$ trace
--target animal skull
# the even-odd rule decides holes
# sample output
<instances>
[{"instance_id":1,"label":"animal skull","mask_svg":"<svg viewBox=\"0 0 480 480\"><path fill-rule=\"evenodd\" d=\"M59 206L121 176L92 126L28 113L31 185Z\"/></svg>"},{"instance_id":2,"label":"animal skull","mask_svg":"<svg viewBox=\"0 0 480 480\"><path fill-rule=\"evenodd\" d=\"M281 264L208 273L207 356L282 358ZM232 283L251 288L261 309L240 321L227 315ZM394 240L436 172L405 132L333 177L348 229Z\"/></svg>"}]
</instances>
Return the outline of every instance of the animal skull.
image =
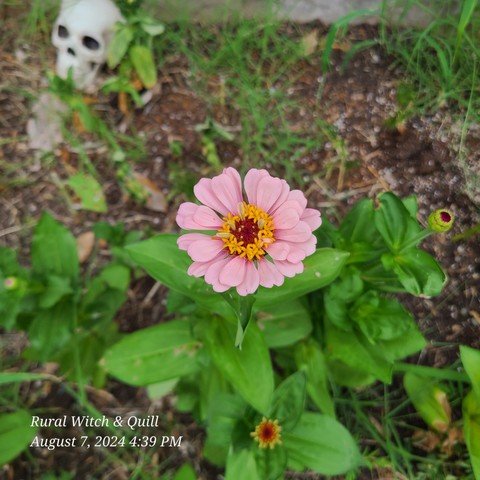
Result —
<instances>
[{"instance_id":1,"label":"animal skull","mask_svg":"<svg viewBox=\"0 0 480 480\"><path fill-rule=\"evenodd\" d=\"M120 11L111 0L63 0L60 13L55 23L52 35L52 43L57 49L57 57L56 68L57 74L63 78L67 77L69 69L73 70L73 80L78 88L83 89L93 84L95 78L102 64L106 61L108 44L113 36L113 28L116 22L123 21Z\"/></svg>"}]
</instances>

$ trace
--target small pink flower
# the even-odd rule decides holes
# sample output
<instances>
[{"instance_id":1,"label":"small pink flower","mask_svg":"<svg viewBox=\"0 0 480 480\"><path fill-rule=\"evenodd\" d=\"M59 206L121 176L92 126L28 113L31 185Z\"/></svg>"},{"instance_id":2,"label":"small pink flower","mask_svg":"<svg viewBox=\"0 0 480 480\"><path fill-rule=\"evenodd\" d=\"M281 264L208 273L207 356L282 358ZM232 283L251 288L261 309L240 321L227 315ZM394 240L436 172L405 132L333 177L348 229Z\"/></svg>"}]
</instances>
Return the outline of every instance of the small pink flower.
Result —
<instances>
[{"instance_id":1,"label":"small pink flower","mask_svg":"<svg viewBox=\"0 0 480 480\"><path fill-rule=\"evenodd\" d=\"M291 277L303 272L303 259L315 252L317 238L311 233L321 225L320 211L306 207L307 200L300 190L291 190L286 181L272 176L265 170L250 169L244 178L244 187L247 201L243 199L241 175L232 167L224 169L223 173L211 179L202 178L194 187L194 193L203 206L188 202L181 204L175 220L181 229L215 231L215 235L189 232L178 239L179 248L187 251L193 262L187 273L197 277L205 276L205 281L217 292L223 292L234 286L240 295L254 294L259 285L269 288L282 285L285 277Z\"/></svg>"}]
</instances>

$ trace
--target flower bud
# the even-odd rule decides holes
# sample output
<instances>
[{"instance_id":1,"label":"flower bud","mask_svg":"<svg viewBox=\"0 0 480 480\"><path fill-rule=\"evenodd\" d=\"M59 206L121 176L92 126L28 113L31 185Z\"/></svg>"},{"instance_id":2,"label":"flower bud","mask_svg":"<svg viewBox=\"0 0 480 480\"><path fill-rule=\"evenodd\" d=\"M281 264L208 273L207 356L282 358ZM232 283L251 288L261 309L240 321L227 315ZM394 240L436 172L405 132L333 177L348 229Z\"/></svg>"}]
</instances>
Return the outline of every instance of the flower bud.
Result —
<instances>
[{"instance_id":1,"label":"flower bud","mask_svg":"<svg viewBox=\"0 0 480 480\"><path fill-rule=\"evenodd\" d=\"M440 209L431 213L428 218L428 225L431 230L437 232L446 232L452 228L454 219L453 214L449 211L444 209Z\"/></svg>"},{"instance_id":2,"label":"flower bud","mask_svg":"<svg viewBox=\"0 0 480 480\"><path fill-rule=\"evenodd\" d=\"M20 284L19 278L11 276L6 278L5 279L3 283L5 289L8 290L14 290L18 288Z\"/></svg>"}]
</instances>

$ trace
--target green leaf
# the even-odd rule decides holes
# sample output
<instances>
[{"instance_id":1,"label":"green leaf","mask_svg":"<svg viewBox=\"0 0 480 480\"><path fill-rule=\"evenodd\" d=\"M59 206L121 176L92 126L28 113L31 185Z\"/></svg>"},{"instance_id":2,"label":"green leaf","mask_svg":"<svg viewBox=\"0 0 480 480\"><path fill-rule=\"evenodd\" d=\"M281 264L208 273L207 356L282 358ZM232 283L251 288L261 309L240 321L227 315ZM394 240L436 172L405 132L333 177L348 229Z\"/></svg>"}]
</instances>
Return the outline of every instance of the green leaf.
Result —
<instances>
[{"instance_id":1,"label":"green leaf","mask_svg":"<svg viewBox=\"0 0 480 480\"><path fill-rule=\"evenodd\" d=\"M417 296L424 296L429 297L438 295L442 290L446 282L447 278L445 273L433 257L422 250L414 248L397 255L388 254L382 255L382 263L387 270L393 270L399 280L407 292Z\"/></svg>"},{"instance_id":2,"label":"green leaf","mask_svg":"<svg viewBox=\"0 0 480 480\"><path fill-rule=\"evenodd\" d=\"M375 348L379 354L389 362L393 363L397 360L404 358L418 352L424 348L427 343L414 320L411 316L408 321L405 318L406 329L402 335L392 340L380 340L376 342Z\"/></svg>"},{"instance_id":3,"label":"green leaf","mask_svg":"<svg viewBox=\"0 0 480 480\"><path fill-rule=\"evenodd\" d=\"M402 201L403 204L412 218L415 219L417 218L418 210L418 204L417 199L415 195L410 195L410 196L403 198Z\"/></svg>"},{"instance_id":4,"label":"green leaf","mask_svg":"<svg viewBox=\"0 0 480 480\"><path fill-rule=\"evenodd\" d=\"M348 365L342 362L343 361L328 359L328 371L334 383L352 388L363 388L375 382L376 380L375 376L364 371L360 371L359 369Z\"/></svg>"},{"instance_id":5,"label":"green leaf","mask_svg":"<svg viewBox=\"0 0 480 480\"><path fill-rule=\"evenodd\" d=\"M304 272L292 278L286 278L284 284L280 287L276 287L269 289L260 287L256 295L257 299L257 306L262 307L295 299L308 293L319 289L331 283L339 274L350 253L339 250L328 248L317 249L314 254L306 258L304 262Z\"/></svg>"},{"instance_id":6,"label":"green leaf","mask_svg":"<svg viewBox=\"0 0 480 480\"><path fill-rule=\"evenodd\" d=\"M108 46L107 56L107 60L108 66L111 69L115 68L122 60L126 53L131 42L132 42L134 35L132 28L130 26L122 25L117 25L115 33L111 41Z\"/></svg>"},{"instance_id":7,"label":"green leaf","mask_svg":"<svg viewBox=\"0 0 480 480\"><path fill-rule=\"evenodd\" d=\"M267 344L269 348L277 348L291 345L308 336L312 330L312 324L308 309L298 300L266 306L256 311L257 321L258 326L263 333Z\"/></svg>"},{"instance_id":8,"label":"green leaf","mask_svg":"<svg viewBox=\"0 0 480 480\"><path fill-rule=\"evenodd\" d=\"M48 380L53 378L52 376L45 374L41 374L18 372L0 372L0 385L11 383L19 383L28 382L34 380Z\"/></svg>"},{"instance_id":9,"label":"green leaf","mask_svg":"<svg viewBox=\"0 0 480 480\"><path fill-rule=\"evenodd\" d=\"M76 335L71 337L70 341L51 359L60 364L60 373L73 381L79 381L79 374L81 374L83 382L91 384L95 382L94 386L98 386L102 387L105 379L105 371L97 365L104 352L107 345L107 339L102 337L95 331L87 330L82 328ZM116 326L110 324L110 328L105 335L108 339L114 336ZM81 358L81 372L76 371L78 359Z\"/></svg>"},{"instance_id":10,"label":"green leaf","mask_svg":"<svg viewBox=\"0 0 480 480\"><path fill-rule=\"evenodd\" d=\"M349 303L355 300L362 293L364 284L361 278L360 271L354 267L350 266L343 269L341 274L341 278L337 280L326 289L324 296L324 304L325 312L331 322L339 328L349 331L352 329L352 323L348 316Z\"/></svg>"},{"instance_id":11,"label":"green leaf","mask_svg":"<svg viewBox=\"0 0 480 480\"><path fill-rule=\"evenodd\" d=\"M157 36L161 34L165 31L165 26L161 23L156 21L150 17L147 17L143 18L140 24L142 29L151 36Z\"/></svg>"},{"instance_id":12,"label":"green leaf","mask_svg":"<svg viewBox=\"0 0 480 480\"><path fill-rule=\"evenodd\" d=\"M337 361L341 362L361 373L374 375L378 379L386 383L390 383L391 381L393 362L387 360L376 347L366 340L362 333L355 330L351 332L346 332L336 327L328 322L325 322L325 354L328 362Z\"/></svg>"},{"instance_id":13,"label":"green leaf","mask_svg":"<svg viewBox=\"0 0 480 480\"><path fill-rule=\"evenodd\" d=\"M480 479L480 400L476 395L474 391L471 391L464 399L462 404L464 428L463 427L465 442L467 446L474 474L476 480Z\"/></svg>"},{"instance_id":14,"label":"green leaf","mask_svg":"<svg viewBox=\"0 0 480 480\"><path fill-rule=\"evenodd\" d=\"M243 449L235 452L233 450L228 457L226 469L225 480L262 480L258 472L254 456L252 450Z\"/></svg>"},{"instance_id":15,"label":"green leaf","mask_svg":"<svg viewBox=\"0 0 480 480\"><path fill-rule=\"evenodd\" d=\"M428 426L440 432L446 432L451 422L451 410L446 393L438 382L429 378L417 375L408 371L404 377L404 386L406 391L416 410Z\"/></svg>"},{"instance_id":16,"label":"green leaf","mask_svg":"<svg viewBox=\"0 0 480 480\"><path fill-rule=\"evenodd\" d=\"M310 339L299 344L295 349L295 361L298 369L306 373L307 379L306 389L309 396L316 406L325 414L335 417L334 405L330 395L328 387L327 366L322 352L319 345L314 340Z\"/></svg>"},{"instance_id":17,"label":"green leaf","mask_svg":"<svg viewBox=\"0 0 480 480\"><path fill-rule=\"evenodd\" d=\"M82 208L95 212L104 213L107 211L107 207L105 197L101 186L94 177L81 173L77 173L68 179L67 184L75 193L80 199Z\"/></svg>"},{"instance_id":18,"label":"green leaf","mask_svg":"<svg viewBox=\"0 0 480 480\"><path fill-rule=\"evenodd\" d=\"M0 273L5 277L16 276L20 273L21 269L18 263L16 251L10 248L0 246Z\"/></svg>"},{"instance_id":19,"label":"green leaf","mask_svg":"<svg viewBox=\"0 0 480 480\"><path fill-rule=\"evenodd\" d=\"M188 322L181 320L176 320L144 329L128 335L108 350L101 362L109 373L124 382L136 386L143 386L186 375L198 369L196 354L198 343L192 336Z\"/></svg>"},{"instance_id":20,"label":"green leaf","mask_svg":"<svg viewBox=\"0 0 480 480\"><path fill-rule=\"evenodd\" d=\"M464 367L466 372L472 383L473 390L474 390L480 402L480 351L463 345L460 348L460 356Z\"/></svg>"},{"instance_id":21,"label":"green leaf","mask_svg":"<svg viewBox=\"0 0 480 480\"><path fill-rule=\"evenodd\" d=\"M287 467L287 453L285 448L281 445L276 445L273 449L267 448L262 449L257 447L254 452L257 469L262 480L273 480L284 479L283 475Z\"/></svg>"},{"instance_id":22,"label":"green leaf","mask_svg":"<svg viewBox=\"0 0 480 480\"><path fill-rule=\"evenodd\" d=\"M173 480L196 480L196 476L195 471L191 465L189 464L183 464L176 472Z\"/></svg>"},{"instance_id":23,"label":"green leaf","mask_svg":"<svg viewBox=\"0 0 480 480\"><path fill-rule=\"evenodd\" d=\"M70 279L72 285L77 280L79 272L79 264L75 238L69 230L59 223L48 213L44 213L35 229L32 241L31 254L33 272L41 276L54 275Z\"/></svg>"},{"instance_id":24,"label":"green leaf","mask_svg":"<svg viewBox=\"0 0 480 480\"><path fill-rule=\"evenodd\" d=\"M214 293L211 287L204 280L188 275L187 271L192 262L187 253L179 249L177 245L178 235L161 234L144 241L125 247L133 261L143 268L154 278L171 289L188 296L210 311L228 315L232 312L231 308L221 295Z\"/></svg>"},{"instance_id":25,"label":"green leaf","mask_svg":"<svg viewBox=\"0 0 480 480\"><path fill-rule=\"evenodd\" d=\"M32 421L32 417L27 411L19 410L13 413L0 414L0 445L3 445L0 449L0 466L9 462L19 455L31 442L37 433L38 429L31 426Z\"/></svg>"},{"instance_id":26,"label":"green leaf","mask_svg":"<svg viewBox=\"0 0 480 480\"><path fill-rule=\"evenodd\" d=\"M143 45L133 45L129 51L130 58L135 70L143 84L147 88L151 88L157 83L157 74L156 67L151 50L147 47Z\"/></svg>"},{"instance_id":27,"label":"green leaf","mask_svg":"<svg viewBox=\"0 0 480 480\"><path fill-rule=\"evenodd\" d=\"M340 226L339 231L340 236L335 243L337 247L347 251L351 254L347 261L348 264L371 261L377 259L379 250L384 249L385 245L375 226L373 201L370 199L363 199L354 206L346 216Z\"/></svg>"},{"instance_id":28,"label":"green leaf","mask_svg":"<svg viewBox=\"0 0 480 480\"><path fill-rule=\"evenodd\" d=\"M293 429L297 423L304 409L306 386L306 377L304 373L300 371L286 378L277 388L274 392L273 397L271 411L268 418L278 419L283 431L289 431Z\"/></svg>"},{"instance_id":29,"label":"green leaf","mask_svg":"<svg viewBox=\"0 0 480 480\"><path fill-rule=\"evenodd\" d=\"M76 320L76 307L71 298L66 298L47 310L41 310L35 317L28 329L28 334L33 352L34 352L37 360L44 361L48 360L64 346L73 334Z\"/></svg>"},{"instance_id":30,"label":"green leaf","mask_svg":"<svg viewBox=\"0 0 480 480\"><path fill-rule=\"evenodd\" d=\"M209 414L211 405L216 403L218 397L226 393L231 391L230 385L223 375L210 359L202 359L201 362L203 368L196 375L195 380L198 386L199 395L198 408L199 413L198 415L201 421L206 421ZM201 352L207 357L206 351Z\"/></svg>"},{"instance_id":31,"label":"green leaf","mask_svg":"<svg viewBox=\"0 0 480 480\"><path fill-rule=\"evenodd\" d=\"M410 213L400 199L390 192L381 193L378 198L380 205L378 209L374 211L374 219L376 227L392 252L399 252L406 246L411 244L415 246L415 239L420 238L419 236L422 229L416 220L411 217Z\"/></svg>"},{"instance_id":32,"label":"green leaf","mask_svg":"<svg viewBox=\"0 0 480 480\"><path fill-rule=\"evenodd\" d=\"M354 206L345 217L339 228L339 232L347 244L352 245L352 244L365 242L369 243L373 243L378 235L374 223L374 212L373 201L370 199L363 199L358 202Z\"/></svg>"},{"instance_id":33,"label":"green leaf","mask_svg":"<svg viewBox=\"0 0 480 480\"><path fill-rule=\"evenodd\" d=\"M82 299L81 306L82 326L89 326L95 328L101 325L107 327L114 317L118 310L126 300L126 294L130 281L130 271L127 267L117 264L109 264L101 271L99 275L92 280L88 286L88 290Z\"/></svg>"},{"instance_id":34,"label":"green leaf","mask_svg":"<svg viewBox=\"0 0 480 480\"><path fill-rule=\"evenodd\" d=\"M109 264L101 271L97 278L101 280L108 286L114 289L119 290L123 292L127 290L129 286L130 282L130 269L124 265L116 264Z\"/></svg>"},{"instance_id":35,"label":"green leaf","mask_svg":"<svg viewBox=\"0 0 480 480\"><path fill-rule=\"evenodd\" d=\"M217 465L224 466L232 440L232 434L237 423L243 416L247 405L243 399L238 395L223 393L216 396L214 400L210 404L207 419L207 438L204 448L204 455L208 460Z\"/></svg>"},{"instance_id":36,"label":"green leaf","mask_svg":"<svg viewBox=\"0 0 480 480\"><path fill-rule=\"evenodd\" d=\"M47 283L45 287L45 291L40 294L38 298L38 304L40 308L45 309L50 308L60 301L64 296L72 294L73 290L65 279L54 275L49 275L47 278Z\"/></svg>"},{"instance_id":37,"label":"green leaf","mask_svg":"<svg viewBox=\"0 0 480 480\"><path fill-rule=\"evenodd\" d=\"M15 251L8 248L4 248L0 247L0 325L7 331L13 328L15 325L17 317L21 310L22 306L22 301L28 291L28 272L25 271L18 265ZM6 282L10 282L10 286L7 287Z\"/></svg>"},{"instance_id":38,"label":"green leaf","mask_svg":"<svg viewBox=\"0 0 480 480\"><path fill-rule=\"evenodd\" d=\"M356 443L346 428L330 416L305 412L293 431L282 433L282 439L288 454L288 465L296 471L303 471L306 467L324 475L340 475L352 470L363 463Z\"/></svg>"},{"instance_id":39,"label":"green leaf","mask_svg":"<svg viewBox=\"0 0 480 480\"><path fill-rule=\"evenodd\" d=\"M272 398L274 384L272 367L268 348L261 332L255 323L251 321L241 349L237 349L234 344L235 338L235 327L224 319L211 318L207 328L205 340L210 355L217 367L243 398L257 410L264 414L269 410Z\"/></svg>"},{"instance_id":40,"label":"green leaf","mask_svg":"<svg viewBox=\"0 0 480 480\"><path fill-rule=\"evenodd\" d=\"M376 291L370 290L360 297L351 308L349 312L349 316L359 327L364 334L372 343L378 340L391 340L400 336L407 330L412 317L404 307L397 300L380 297Z\"/></svg>"},{"instance_id":41,"label":"green leaf","mask_svg":"<svg viewBox=\"0 0 480 480\"><path fill-rule=\"evenodd\" d=\"M457 25L457 33L454 51L453 59L452 63L455 63L460 45L461 45L462 41L465 31L470 23L478 4L478 0L464 0L462 3L462 8L460 18Z\"/></svg>"}]
</instances>

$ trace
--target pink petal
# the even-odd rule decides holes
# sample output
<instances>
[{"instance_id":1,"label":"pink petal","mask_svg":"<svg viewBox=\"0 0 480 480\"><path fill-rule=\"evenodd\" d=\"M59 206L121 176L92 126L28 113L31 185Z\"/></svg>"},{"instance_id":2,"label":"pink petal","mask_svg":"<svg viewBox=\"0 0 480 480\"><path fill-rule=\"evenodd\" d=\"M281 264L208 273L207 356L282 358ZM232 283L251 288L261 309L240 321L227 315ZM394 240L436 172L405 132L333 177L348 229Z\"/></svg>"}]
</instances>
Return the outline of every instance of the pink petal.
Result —
<instances>
[{"instance_id":1,"label":"pink petal","mask_svg":"<svg viewBox=\"0 0 480 480\"><path fill-rule=\"evenodd\" d=\"M279 208L284 204L288 197L290 191L290 187L286 181L285 180L281 180L282 186L282 191L276 202L273 204L268 213L273 214Z\"/></svg>"},{"instance_id":2,"label":"pink petal","mask_svg":"<svg viewBox=\"0 0 480 480\"><path fill-rule=\"evenodd\" d=\"M267 251L268 255L275 260L286 260L288 255L290 251L290 244L280 241L276 241L268 246Z\"/></svg>"},{"instance_id":3,"label":"pink petal","mask_svg":"<svg viewBox=\"0 0 480 480\"><path fill-rule=\"evenodd\" d=\"M281 179L268 176L263 178L258 182L257 186L256 201L255 205L261 208L266 212L269 212L271 208L279 198L283 191L283 185Z\"/></svg>"},{"instance_id":4,"label":"pink petal","mask_svg":"<svg viewBox=\"0 0 480 480\"><path fill-rule=\"evenodd\" d=\"M269 173L264 169L260 170L256 169L250 169L245 176L244 181L244 186L248 201L249 204L257 205L257 187L260 180L265 177L270 177Z\"/></svg>"},{"instance_id":5,"label":"pink petal","mask_svg":"<svg viewBox=\"0 0 480 480\"><path fill-rule=\"evenodd\" d=\"M243 201L242 192L242 183L240 175L237 170L231 167L229 167L223 170L223 174L226 175L231 178L232 181L234 185L235 191L235 195Z\"/></svg>"},{"instance_id":6,"label":"pink petal","mask_svg":"<svg viewBox=\"0 0 480 480\"><path fill-rule=\"evenodd\" d=\"M281 230L282 229L275 230L274 234L276 239L285 241L290 242L298 243L307 241L312 236L312 232L309 225L301 220L295 227L291 229Z\"/></svg>"},{"instance_id":7,"label":"pink petal","mask_svg":"<svg viewBox=\"0 0 480 480\"><path fill-rule=\"evenodd\" d=\"M211 285L214 291L218 293L222 293L230 289L231 287L224 285L219 282L217 282Z\"/></svg>"},{"instance_id":8,"label":"pink petal","mask_svg":"<svg viewBox=\"0 0 480 480\"><path fill-rule=\"evenodd\" d=\"M246 271L244 279L242 283L237 286L237 290L238 294L243 296L254 293L258 289L259 283L259 275L258 271L253 262L248 262L246 266Z\"/></svg>"},{"instance_id":9,"label":"pink petal","mask_svg":"<svg viewBox=\"0 0 480 480\"><path fill-rule=\"evenodd\" d=\"M222 240L209 237L205 235L206 239L199 240L190 244L187 251L192 260L202 262L206 262L211 260L222 251L224 244Z\"/></svg>"},{"instance_id":10,"label":"pink petal","mask_svg":"<svg viewBox=\"0 0 480 480\"><path fill-rule=\"evenodd\" d=\"M275 265L280 273L286 277L290 278L294 276L303 272L304 266L302 262L297 263L293 263L286 261L275 261Z\"/></svg>"},{"instance_id":11,"label":"pink petal","mask_svg":"<svg viewBox=\"0 0 480 480\"><path fill-rule=\"evenodd\" d=\"M210 208L202 205L198 207L193 216L193 221L207 229L217 230L222 227L223 222L214 211Z\"/></svg>"},{"instance_id":12,"label":"pink petal","mask_svg":"<svg viewBox=\"0 0 480 480\"><path fill-rule=\"evenodd\" d=\"M314 253L316 248L317 239L313 234L308 241L300 243L294 243L290 244L291 249L286 259L290 262L295 263L301 262L305 257L310 255Z\"/></svg>"},{"instance_id":13,"label":"pink petal","mask_svg":"<svg viewBox=\"0 0 480 480\"><path fill-rule=\"evenodd\" d=\"M300 203L294 200L287 200L279 207L275 213L275 215L279 215L281 211L289 209L294 210L299 215L300 219L304 212L304 209Z\"/></svg>"},{"instance_id":14,"label":"pink petal","mask_svg":"<svg viewBox=\"0 0 480 480\"><path fill-rule=\"evenodd\" d=\"M227 208L229 212L236 212L239 203L244 202L240 192L236 188L237 186L235 180L230 176L226 174L222 174L217 176L212 179L212 186L215 193L219 199Z\"/></svg>"},{"instance_id":15,"label":"pink petal","mask_svg":"<svg viewBox=\"0 0 480 480\"><path fill-rule=\"evenodd\" d=\"M199 230L216 230L220 228L223 223L213 210L208 207L201 205L197 205L191 202L185 202L180 205L176 218L177 224L183 229L192 230L190 229Z\"/></svg>"},{"instance_id":16,"label":"pink petal","mask_svg":"<svg viewBox=\"0 0 480 480\"><path fill-rule=\"evenodd\" d=\"M188 229L187 225L190 218L192 217L197 205L191 202L185 202L180 205L176 217L176 221L179 227L183 229Z\"/></svg>"},{"instance_id":17,"label":"pink petal","mask_svg":"<svg viewBox=\"0 0 480 480\"><path fill-rule=\"evenodd\" d=\"M219 279L220 272L221 272L225 265L228 261L228 258L225 258L212 264L207 270L205 274L205 279L206 283L211 284L215 292L223 292L229 289L230 287L221 283Z\"/></svg>"},{"instance_id":18,"label":"pink petal","mask_svg":"<svg viewBox=\"0 0 480 480\"><path fill-rule=\"evenodd\" d=\"M193 262L188 269L187 273L192 276L199 277L205 276L207 269L215 263L222 260L222 256L220 255L207 262Z\"/></svg>"},{"instance_id":19,"label":"pink petal","mask_svg":"<svg viewBox=\"0 0 480 480\"><path fill-rule=\"evenodd\" d=\"M296 226L300 220L300 217L297 211L293 208L279 208L273 217L273 223L276 229L290 229Z\"/></svg>"},{"instance_id":20,"label":"pink petal","mask_svg":"<svg viewBox=\"0 0 480 480\"><path fill-rule=\"evenodd\" d=\"M307 223L310 227L312 231L316 230L322 223L321 215L320 211L316 210L317 209L306 208L302 216L301 215L301 220Z\"/></svg>"},{"instance_id":21,"label":"pink petal","mask_svg":"<svg viewBox=\"0 0 480 480\"><path fill-rule=\"evenodd\" d=\"M282 285L284 280L284 276L280 273L274 264L270 262L265 259L258 260L259 283L263 286L269 288L273 287L274 285L278 286Z\"/></svg>"},{"instance_id":22,"label":"pink petal","mask_svg":"<svg viewBox=\"0 0 480 480\"><path fill-rule=\"evenodd\" d=\"M194 186L194 192L197 199L205 205L220 213L222 216L226 216L229 211L227 207L221 202L214 191L212 183L212 179L203 178Z\"/></svg>"},{"instance_id":23,"label":"pink petal","mask_svg":"<svg viewBox=\"0 0 480 480\"><path fill-rule=\"evenodd\" d=\"M233 287L240 285L243 281L245 277L246 271L246 263L249 261L244 258L237 256L232 256L228 261L228 262L221 271L219 276L219 280L222 284L227 285Z\"/></svg>"},{"instance_id":24,"label":"pink petal","mask_svg":"<svg viewBox=\"0 0 480 480\"><path fill-rule=\"evenodd\" d=\"M193 243L197 241L202 240L211 239L211 236L199 233L189 233L183 235L178 238L177 243L178 247L182 250L188 250L188 247Z\"/></svg>"},{"instance_id":25,"label":"pink petal","mask_svg":"<svg viewBox=\"0 0 480 480\"><path fill-rule=\"evenodd\" d=\"M302 211L306 208L307 202L307 198L306 200L305 196L302 191L298 190L293 190L289 192L286 202L287 201L293 201L297 203L300 207Z\"/></svg>"}]
</instances>

